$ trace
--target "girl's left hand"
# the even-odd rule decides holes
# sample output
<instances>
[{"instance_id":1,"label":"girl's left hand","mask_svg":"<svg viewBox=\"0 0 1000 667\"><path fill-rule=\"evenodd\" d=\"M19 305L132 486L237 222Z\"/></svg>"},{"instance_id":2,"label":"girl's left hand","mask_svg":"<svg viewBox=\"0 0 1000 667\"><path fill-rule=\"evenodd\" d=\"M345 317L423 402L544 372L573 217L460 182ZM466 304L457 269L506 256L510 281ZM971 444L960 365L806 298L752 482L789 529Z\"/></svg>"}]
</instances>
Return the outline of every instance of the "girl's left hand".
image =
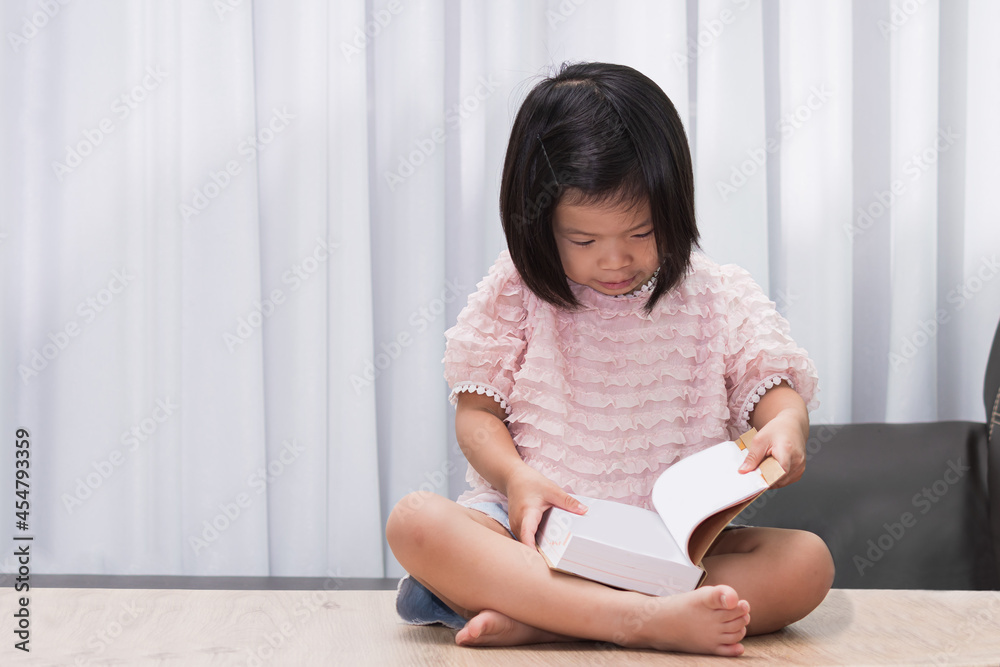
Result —
<instances>
[{"instance_id":1,"label":"girl's left hand","mask_svg":"<svg viewBox=\"0 0 1000 667\"><path fill-rule=\"evenodd\" d=\"M806 461L806 442L809 430L808 416L803 401L794 390L784 385L777 385L762 397L752 414L751 423L758 431L749 448L749 453L739 471L745 473L755 469L768 455L773 456L786 472L775 484L774 489L786 486L799 480L804 472Z\"/></svg>"},{"instance_id":2,"label":"girl's left hand","mask_svg":"<svg viewBox=\"0 0 1000 667\"><path fill-rule=\"evenodd\" d=\"M740 469L741 473L749 472L757 468L768 455L773 456L786 472L774 485L774 489L786 486L799 480L804 472L806 463L804 438L796 419L780 414L769 421L755 436L749 448L749 453Z\"/></svg>"}]
</instances>

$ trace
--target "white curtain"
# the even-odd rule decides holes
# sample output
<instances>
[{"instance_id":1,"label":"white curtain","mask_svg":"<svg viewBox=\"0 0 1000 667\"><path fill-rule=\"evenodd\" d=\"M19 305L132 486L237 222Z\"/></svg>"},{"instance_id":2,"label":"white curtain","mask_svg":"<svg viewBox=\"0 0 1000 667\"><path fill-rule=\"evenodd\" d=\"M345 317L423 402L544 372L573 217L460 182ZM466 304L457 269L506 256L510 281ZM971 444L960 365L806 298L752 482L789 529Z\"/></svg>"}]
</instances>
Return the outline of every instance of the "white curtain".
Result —
<instances>
[{"instance_id":1,"label":"white curtain","mask_svg":"<svg viewBox=\"0 0 1000 667\"><path fill-rule=\"evenodd\" d=\"M982 420L981 387L987 352L1000 312L1000 226L987 198L997 177L1000 45L992 34L1000 9L986 0L771 2L732 0L488 2L471 0L76 2L27 0L0 4L0 389L0 431L10 444L18 427L31 433L29 533L35 535L33 572L393 577L401 572L383 542L384 517L404 493L422 487L454 498L465 484L441 371L442 336L503 245L497 210L500 168L512 118L532 82L564 61L603 60L635 66L661 84L684 118L694 153L702 246L714 259L746 265L789 319L794 337L815 357L822 381L817 422ZM0 472L0 496L14 497L14 449L8 446ZM11 519L0 524L0 539L22 534Z\"/></svg>"}]
</instances>

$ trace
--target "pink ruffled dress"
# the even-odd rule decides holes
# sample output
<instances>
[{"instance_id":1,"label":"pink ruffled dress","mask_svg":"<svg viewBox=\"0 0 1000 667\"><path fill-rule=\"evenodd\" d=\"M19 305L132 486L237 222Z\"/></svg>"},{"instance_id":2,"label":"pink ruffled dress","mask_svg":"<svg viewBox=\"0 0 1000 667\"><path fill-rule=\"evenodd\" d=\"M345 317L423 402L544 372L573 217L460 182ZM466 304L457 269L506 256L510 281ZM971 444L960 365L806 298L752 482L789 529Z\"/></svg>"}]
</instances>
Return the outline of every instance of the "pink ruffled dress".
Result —
<instances>
[{"instance_id":1,"label":"pink ruffled dress","mask_svg":"<svg viewBox=\"0 0 1000 667\"><path fill-rule=\"evenodd\" d=\"M571 288L583 307L573 312L540 300L524 285L507 252L503 251L446 336L445 372L454 405L460 392L475 392L493 397L506 410L508 428L523 460L569 492L652 509L650 498L653 482L668 467L687 455L745 432L753 406L767 389L783 381L796 389L812 410L818 381L813 362L790 337L788 324L745 270L733 265L720 266L698 252L692 254L691 268L681 284L662 296L650 315L644 312L647 291L617 298L571 282ZM472 487L457 499L461 505L495 501L506 507L506 498L469 466L466 478Z\"/></svg>"}]
</instances>

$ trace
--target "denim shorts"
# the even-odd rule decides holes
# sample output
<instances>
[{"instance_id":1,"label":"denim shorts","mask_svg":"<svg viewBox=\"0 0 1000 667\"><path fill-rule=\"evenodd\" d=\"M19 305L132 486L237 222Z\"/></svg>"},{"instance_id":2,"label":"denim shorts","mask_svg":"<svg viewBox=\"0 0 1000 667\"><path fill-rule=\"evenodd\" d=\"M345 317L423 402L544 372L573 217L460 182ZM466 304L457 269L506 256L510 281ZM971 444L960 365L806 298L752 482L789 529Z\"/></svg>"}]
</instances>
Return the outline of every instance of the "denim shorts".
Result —
<instances>
[{"instance_id":1,"label":"denim shorts","mask_svg":"<svg viewBox=\"0 0 1000 667\"><path fill-rule=\"evenodd\" d=\"M440 623L450 628L457 629L463 628L467 620L449 607L434 594L408 574L400 580L397 589L396 609L403 621L412 625L426 625ZM494 502L475 503L470 507L483 513L498 521L516 539L510 529L508 513L500 503Z\"/></svg>"}]
</instances>

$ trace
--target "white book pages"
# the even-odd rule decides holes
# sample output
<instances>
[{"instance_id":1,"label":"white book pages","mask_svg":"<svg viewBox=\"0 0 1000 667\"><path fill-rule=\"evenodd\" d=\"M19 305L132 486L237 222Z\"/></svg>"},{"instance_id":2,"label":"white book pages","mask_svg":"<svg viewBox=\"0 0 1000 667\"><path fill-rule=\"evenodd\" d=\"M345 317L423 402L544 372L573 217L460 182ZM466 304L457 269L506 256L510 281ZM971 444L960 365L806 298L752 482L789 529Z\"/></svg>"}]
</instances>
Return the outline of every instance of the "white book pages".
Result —
<instances>
[{"instance_id":1,"label":"white book pages","mask_svg":"<svg viewBox=\"0 0 1000 667\"><path fill-rule=\"evenodd\" d=\"M727 442L707 449L685 458L669 467L655 482L652 493L652 501L657 512L674 537L686 553L688 542L693 531L701 522L721 509L752 497L768 488L768 484L758 469L742 475L737 471L749 453L734 442Z\"/></svg>"}]
</instances>

